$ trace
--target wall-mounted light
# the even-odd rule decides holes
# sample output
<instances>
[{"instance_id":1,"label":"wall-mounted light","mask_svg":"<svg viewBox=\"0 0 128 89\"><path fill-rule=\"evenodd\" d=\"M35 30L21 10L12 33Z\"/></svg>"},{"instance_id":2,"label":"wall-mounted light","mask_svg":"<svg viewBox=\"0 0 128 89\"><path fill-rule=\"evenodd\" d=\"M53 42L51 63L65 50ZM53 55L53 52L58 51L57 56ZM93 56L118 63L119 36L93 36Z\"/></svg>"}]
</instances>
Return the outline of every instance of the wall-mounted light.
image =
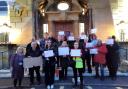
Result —
<instances>
[{"instance_id":1,"label":"wall-mounted light","mask_svg":"<svg viewBox=\"0 0 128 89\"><path fill-rule=\"evenodd\" d=\"M62 11L68 10L69 8L69 4L67 2L63 1L59 3L58 2L57 8Z\"/></svg>"},{"instance_id":2,"label":"wall-mounted light","mask_svg":"<svg viewBox=\"0 0 128 89\"><path fill-rule=\"evenodd\" d=\"M82 15L85 15L85 9L83 7L82 11Z\"/></svg>"},{"instance_id":3,"label":"wall-mounted light","mask_svg":"<svg viewBox=\"0 0 128 89\"><path fill-rule=\"evenodd\" d=\"M44 9L40 10L40 11L43 17L44 15L45 17L45 10Z\"/></svg>"},{"instance_id":4,"label":"wall-mounted light","mask_svg":"<svg viewBox=\"0 0 128 89\"><path fill-rule=\"evenodd\" d=\"M82 10L82 15L85 15L87 11L86 7L85 9L84 7Z\"/></svg>"}]
</instances>

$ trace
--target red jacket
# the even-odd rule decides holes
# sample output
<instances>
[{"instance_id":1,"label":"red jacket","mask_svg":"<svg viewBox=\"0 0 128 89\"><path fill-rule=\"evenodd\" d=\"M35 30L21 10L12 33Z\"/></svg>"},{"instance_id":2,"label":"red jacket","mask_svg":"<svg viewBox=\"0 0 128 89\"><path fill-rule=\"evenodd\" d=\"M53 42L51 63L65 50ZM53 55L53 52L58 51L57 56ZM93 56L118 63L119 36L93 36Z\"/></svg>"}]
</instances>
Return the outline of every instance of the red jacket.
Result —
<instances>
[{"instance_id":1,"label":"red jacket","mask_svg":"<svg viewBox=\"0 0 128 89\"><path fill-rule=\"evenodd\" d=\"M99 47L95 47L98 49L98 55L97 53L94 57L94 62L101 64L105 64L106 62L106 57L107 49L105 44L103 44Z\"/></svg>"}]
</instances>

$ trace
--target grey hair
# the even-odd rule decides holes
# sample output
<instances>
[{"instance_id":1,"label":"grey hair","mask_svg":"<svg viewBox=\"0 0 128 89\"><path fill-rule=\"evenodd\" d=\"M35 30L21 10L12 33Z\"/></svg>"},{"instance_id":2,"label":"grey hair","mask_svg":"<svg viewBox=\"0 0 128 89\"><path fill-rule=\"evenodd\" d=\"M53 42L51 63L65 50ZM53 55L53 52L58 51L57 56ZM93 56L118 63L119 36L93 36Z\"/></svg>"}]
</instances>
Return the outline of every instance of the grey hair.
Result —
<instances>
[{"instance_id":1,"label":"grey hair","mask_svg":"<svg viewBox=\"0 0 128 89\"><path fill-rule=\"evenodd\" d=\"M35 41L31 43L31 47L35 44L39 44Z\"/></svg>"}]
</instances>

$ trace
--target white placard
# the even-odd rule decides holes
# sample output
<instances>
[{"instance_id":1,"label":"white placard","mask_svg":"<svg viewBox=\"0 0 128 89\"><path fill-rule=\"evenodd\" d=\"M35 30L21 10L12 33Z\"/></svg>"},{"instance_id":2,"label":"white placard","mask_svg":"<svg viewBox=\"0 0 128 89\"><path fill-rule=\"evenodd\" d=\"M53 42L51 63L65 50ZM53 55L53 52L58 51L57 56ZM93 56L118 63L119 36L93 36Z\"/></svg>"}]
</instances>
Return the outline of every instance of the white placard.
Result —
<instances>
[{"instance_id":1,"label":"white placard","mask_svg":"<svg viewBox=\"0 0 128 89\"><path fill-rule=\"evenodd\" d=\"M87 39L87 36L86 35L82 35L81 34L80 39Z\"/></svg>"},{"instance_id":2,"label":"white placard","mask_svg":"<svg viewBox=\"0 0 128 89\"><path fill-rule=\"evenodd\" d=\"M60 56L65 55L69 55L69 47L59 47L58 50Z\"/></svg>"},{"instance_id":3,"label":"white placard","mask_svg":"<svg viewBox=\"0 0 128 89\"><path fill-rule=\"evenodd\" d=\"M41 56L39 57L32 57L24 58L23 63L24 68L32 68L34 66L42 66L43 62L42 61L42 57Z\"/></svg>"},{"instance_id":4,"label":"white placard","mask_svg":"<svg viewBox=\"0 0 128 89\"><path fill-rule=\"evenodd\" d=\"M81 50L79 49L71 49L71 51L70 55L73 56L79 56L80 58L81 54Z\"/></svg>"},{"instance_id":5,"label":"white placard","mask_svg":"<svg viewBox=\"0 0 128 89\"><path fill-rule=\"evenodd\" d=\"M107 45L113 45L114 44L114 40L112 39L108 39L106 42Z\"/></svg>"},{"instance_id":6,"label":"white placard","mask_svg":"<svg viewBox=\"0 0 128 89\"><path fill-rule=\"evenodd\" d=\"M69 36L68 39L70 41L74 41L75 40L73 36Z\"/></svg>"},{"instance_id":7,"label":"white placard","mask_svg":"<svg viewBox=\"0 0 128 89\"><path fill-rule=\"evenodd\" d=\"M93 29L91 29L91 34L95 34L97 31L97 29L95 28Z\"/></svg>"},{"instance_id":8,"label":"white placard","mask_svg":"<svg viewBox=\"0 0 128 89\"><path fill-rule=\"evenodd\" d=\"M90 49L90 54L98 54L98 49L96 48L92 49Z\"/></svg>"},{"instance_id":9,"label":"white placard","mask_svg":"<svg viewBox=\"0 0 128 89\"><path fill-rule=\"evenodd\" d=\"M54 55L53 50L47 50L49 51L44 51L44 57L53 57Z\"/></svg>"},{"instance_id":10,"label":"white placard","mask_svg":"<svg viewBox=\"0 0 128 89\"><path fill-rule=\"evenodd\" d=\"M91 43L86 43L86 48L89 48L93 47L93 43L89 42Z\"/></svg>"},{"instance_id":11,"label":"white placard","mask_svg":"<svg viewBox=\"0 0 128 89\"><path fill-rule=\"evenodd\" d=\"M58 31L58 35L65 35L64 31L60 31L59 33Z\"/></svg>"}]
</instances>

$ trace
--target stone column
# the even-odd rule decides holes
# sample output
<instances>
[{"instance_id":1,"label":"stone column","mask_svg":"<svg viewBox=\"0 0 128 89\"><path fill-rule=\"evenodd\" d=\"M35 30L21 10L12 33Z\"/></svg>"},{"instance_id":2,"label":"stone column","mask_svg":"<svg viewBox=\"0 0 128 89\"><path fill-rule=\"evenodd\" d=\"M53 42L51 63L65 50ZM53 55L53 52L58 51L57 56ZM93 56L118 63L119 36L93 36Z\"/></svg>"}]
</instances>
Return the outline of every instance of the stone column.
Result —
<instances>
[{"instance_id":1,"label":"stone column","mask_svg":"<svg viewBox=\"0 0 128 89\"><path fill-rule=\"evenodd\" d=\"M103 39L101 40L105 41L107 37L115 34L115 31L112 17L112 13L109 0L90 0L89 3L89 7L93 8L92 9L93 15L93 23L95 28L97 28L97 33L96 33L99 39Z\"/></svg>"},{"instance_id":2,"label":"stone column","mask_svg":"<svg viewBox=\"0 0 128 89\"><path fill-rule=\"evenodd\" d=\"M73 25L74 29L73 27L74 33L74 34L77 38L79 35L79 24L78 20L74 20L74 27Z\"/></svg>"}]
</instances>

